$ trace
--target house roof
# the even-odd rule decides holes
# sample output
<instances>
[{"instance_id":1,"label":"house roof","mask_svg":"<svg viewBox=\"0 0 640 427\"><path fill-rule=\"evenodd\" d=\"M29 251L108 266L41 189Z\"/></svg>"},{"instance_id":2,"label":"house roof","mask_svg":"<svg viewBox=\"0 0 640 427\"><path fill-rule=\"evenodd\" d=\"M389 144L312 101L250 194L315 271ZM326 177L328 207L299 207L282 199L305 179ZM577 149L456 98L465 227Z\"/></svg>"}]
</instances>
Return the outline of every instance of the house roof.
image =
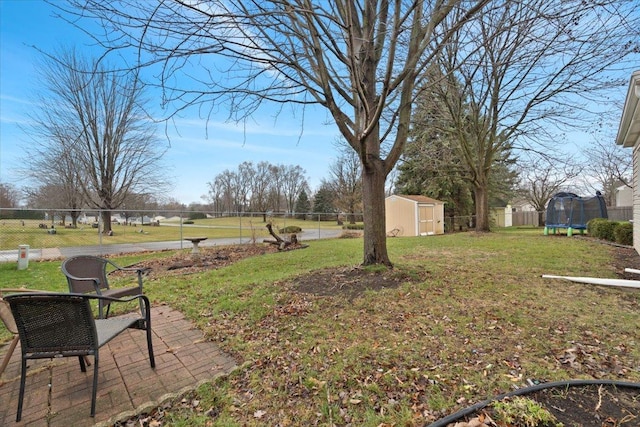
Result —
<instances>
[{"instance_id":1,"label":"house roof","mask_svg":"<svg viewBox=\"0 0 640 427\"><path fill-rule=\"evenodd\" d=\"M640 142L640 70L633 73L630 80L628 91L618 132L616 143L625 147L633 147Z\"/></svg>"},{"instance_id":2,"label":"house roof","mask_svg":"<svg viewBox=\"0 0 640 427\"><path fill-rule=\"evenodd\" d=\"M407 199L419 203L440 204L445 202L443 202L426 196L418 195L395 195L389 197L395 197Z\"/></svg>"}]
</instances>

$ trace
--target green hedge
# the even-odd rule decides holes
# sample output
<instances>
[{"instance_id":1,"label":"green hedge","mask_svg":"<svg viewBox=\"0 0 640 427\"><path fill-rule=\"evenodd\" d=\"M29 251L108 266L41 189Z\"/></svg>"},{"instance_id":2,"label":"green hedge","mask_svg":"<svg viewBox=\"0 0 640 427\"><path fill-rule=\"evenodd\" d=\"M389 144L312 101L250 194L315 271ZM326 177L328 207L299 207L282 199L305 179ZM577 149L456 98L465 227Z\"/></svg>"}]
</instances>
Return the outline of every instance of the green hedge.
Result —
<instances>
[{"instance_id":1,"label":"green hedge","mask_svg":"<svg viewBox=\"0 0 640 427\"><path fill-rule=\"evenodd\" d=\"M589 221L587 225L587 230L590 236L604 240L615 242L619 244L631 246L633 245L633 225L629 222L622 222L612 221L601 218L597 218Z\"/></svg>"},{"instance_id":2,"label":"green hedge","mask_svg":"<svg viewBox=\"0 0 640 427\"><path fill-rule=\"evenodd\" d=\"M283 234L285 233L289 234L294 233L299 233L303 230L300 227L296 226L288 226L286 227L278 230L278 232Z\"/></svg>"},{"instance_id":3,"label":"green hedge","mask_svg":"<svg viewBox=\"0 0 640 427\"><path fill-rule=\"evenodd\" d=\"M343 229L348 230L364 230L364 224L360 223L361 224L349 224L343 225Z\"/></svg>"},{"instance_id":4,"label":"green hedge","mask_svg":"<svg viewBox=\"0 0 640 427\"><path fill-rule=\"evenodd\" d=\"M629 246L633 246L633 224L629 222L619 223L617 227L615 228L614 233L616 243Z\"/></svg>"}]
</instances>

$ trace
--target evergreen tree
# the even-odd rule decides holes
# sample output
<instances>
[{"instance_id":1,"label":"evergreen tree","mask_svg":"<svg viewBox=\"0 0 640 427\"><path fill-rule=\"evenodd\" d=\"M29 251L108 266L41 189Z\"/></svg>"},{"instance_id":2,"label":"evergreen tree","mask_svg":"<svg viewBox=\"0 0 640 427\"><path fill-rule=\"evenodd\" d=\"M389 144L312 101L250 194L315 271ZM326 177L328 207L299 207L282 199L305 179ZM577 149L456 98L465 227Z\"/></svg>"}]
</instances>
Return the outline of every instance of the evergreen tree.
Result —
<instances>
[{"instance_id":1,"label":"evergreen tree","mask_svg":"<svg viewBox=\"0 0 640 427\"><path fill-rule=\"evenodd\" d=\"M296 218L306 220L306 215L311 209L311 205L307 194L304 188L299 194L295 206Z\"/></svg>"},{"instance_id":2,"label":"evergreen tree","mask_svg":"<svg viewBox=\"0 0 640 427\"><path fill-rule=\"evenodd\" d=\"M329 185L324 181L321 186L314 196L313 210L312 212L318 215L314 218L318 220L322 219L324 220L335 219L335 215L325 215L328 214L335 213L334 198L334 194Z\"/></svg>"},{"instance_id":3,"label":"evergreen tree","mask_svg":"<svg viewBox=\"0 0 640 427\"><path fill-rule=\"evenodd\" d=\"M470 216L473 212L473 191L468 170L462 159L460 146L451 134L452 121L443 103L442 96L459 96L457 88L440 87L435 83L428 83L423 89L417 99L412 120L413 124L408 142L398 168L399 173L395 184L398 194L425 195L445 202L445 216L452 219L447 222L455 226L455 218ZM429 82L443 81L439 67L431 67L427 72Z\"/></svg>"},{"instance_id":4,"label":"evergreen tree","mask_svg":"<svg viewBox=\"0 0 640 427\"><path fill-rule=\"evenodd\" d=\"M477 210L476 198L477 190L477 182L480 176L487 180L483 189L491 202L502 205L512 197L516 186L517 174L514 169L515 162L512 156L513 144L508 141L502 142L500 149L487 158L475 158L480 149L469 149L456 138L456 131L460 132L461 127L468 127L462 132L471 132L470 105L464 101L460 83L454 79L446 80L438 66L433 66L427 72L428 80L433 83L425 87L418 98L414 109L413 124L408 142L400 164L396 187L401 193L426 195L445 202L445 215L451 219L450 224L457 229L456 218L472 216ZM482 174L475 169L478 163L483 163ZM450 105L457 105L460 111L452 111Z\"/></svg>"}]
</instances>

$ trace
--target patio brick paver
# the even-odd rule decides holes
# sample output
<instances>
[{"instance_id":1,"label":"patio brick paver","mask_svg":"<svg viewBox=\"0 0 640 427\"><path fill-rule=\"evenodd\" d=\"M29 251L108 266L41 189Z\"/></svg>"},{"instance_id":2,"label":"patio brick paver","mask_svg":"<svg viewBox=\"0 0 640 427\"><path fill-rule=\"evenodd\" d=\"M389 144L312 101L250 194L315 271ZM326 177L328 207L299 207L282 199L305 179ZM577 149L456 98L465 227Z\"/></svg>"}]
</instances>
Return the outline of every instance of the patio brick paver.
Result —
<instances>
[{"instance_id":1,"label":"patio brick paver","mask_svg":"<svg viewBox=\"0 0 640 427\"><path fill-rule=\"evenodd\" d=\"M167 399L221 375L231 372L235 367L235 361L212 343L203 341L202 332L197 329L179 312L167 306L152 307L151 313L156 370L152 369L149 364L144 331L128 330L100 349L100 361L96 411L95 419L90 417L90 408L93 367L89 366L86 373L81 372L77 358L30 360L25 392L25 399L21 423L15 422L19 389L20 367L20 347L16 348L11 360L0 380L0 426L78 426L109 425L151 405L157 406ZM0 354L4 354L5 347L0 348Z\"/></svg>"}]
</instances>

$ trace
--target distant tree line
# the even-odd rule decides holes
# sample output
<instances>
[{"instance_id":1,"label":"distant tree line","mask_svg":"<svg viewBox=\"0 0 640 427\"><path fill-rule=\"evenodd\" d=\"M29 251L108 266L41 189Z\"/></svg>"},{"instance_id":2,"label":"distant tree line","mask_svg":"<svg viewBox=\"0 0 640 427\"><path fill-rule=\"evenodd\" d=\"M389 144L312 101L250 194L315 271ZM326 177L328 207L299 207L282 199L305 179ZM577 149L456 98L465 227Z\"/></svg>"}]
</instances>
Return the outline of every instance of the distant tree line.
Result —
<instances>
[{"instance_id":1,"label":"distant tree line","mask_svg":"<svg viewBox=\"0 0 640 427\"><path fill-rule=\"evenodd\" d=\"M263 219L266 223L267 213L271 211L276 212L294 212L296 200L302 191L309 188L306 172L298 165L274 165L266 161L262 161L256 164L246 161L238 166L236 170L225 170L214 177L213 181L207 183L209 190L206 198L211 205L214 212L220 213L253 212L259 212L263 214Z\"/></svg>"}]
</instances>

